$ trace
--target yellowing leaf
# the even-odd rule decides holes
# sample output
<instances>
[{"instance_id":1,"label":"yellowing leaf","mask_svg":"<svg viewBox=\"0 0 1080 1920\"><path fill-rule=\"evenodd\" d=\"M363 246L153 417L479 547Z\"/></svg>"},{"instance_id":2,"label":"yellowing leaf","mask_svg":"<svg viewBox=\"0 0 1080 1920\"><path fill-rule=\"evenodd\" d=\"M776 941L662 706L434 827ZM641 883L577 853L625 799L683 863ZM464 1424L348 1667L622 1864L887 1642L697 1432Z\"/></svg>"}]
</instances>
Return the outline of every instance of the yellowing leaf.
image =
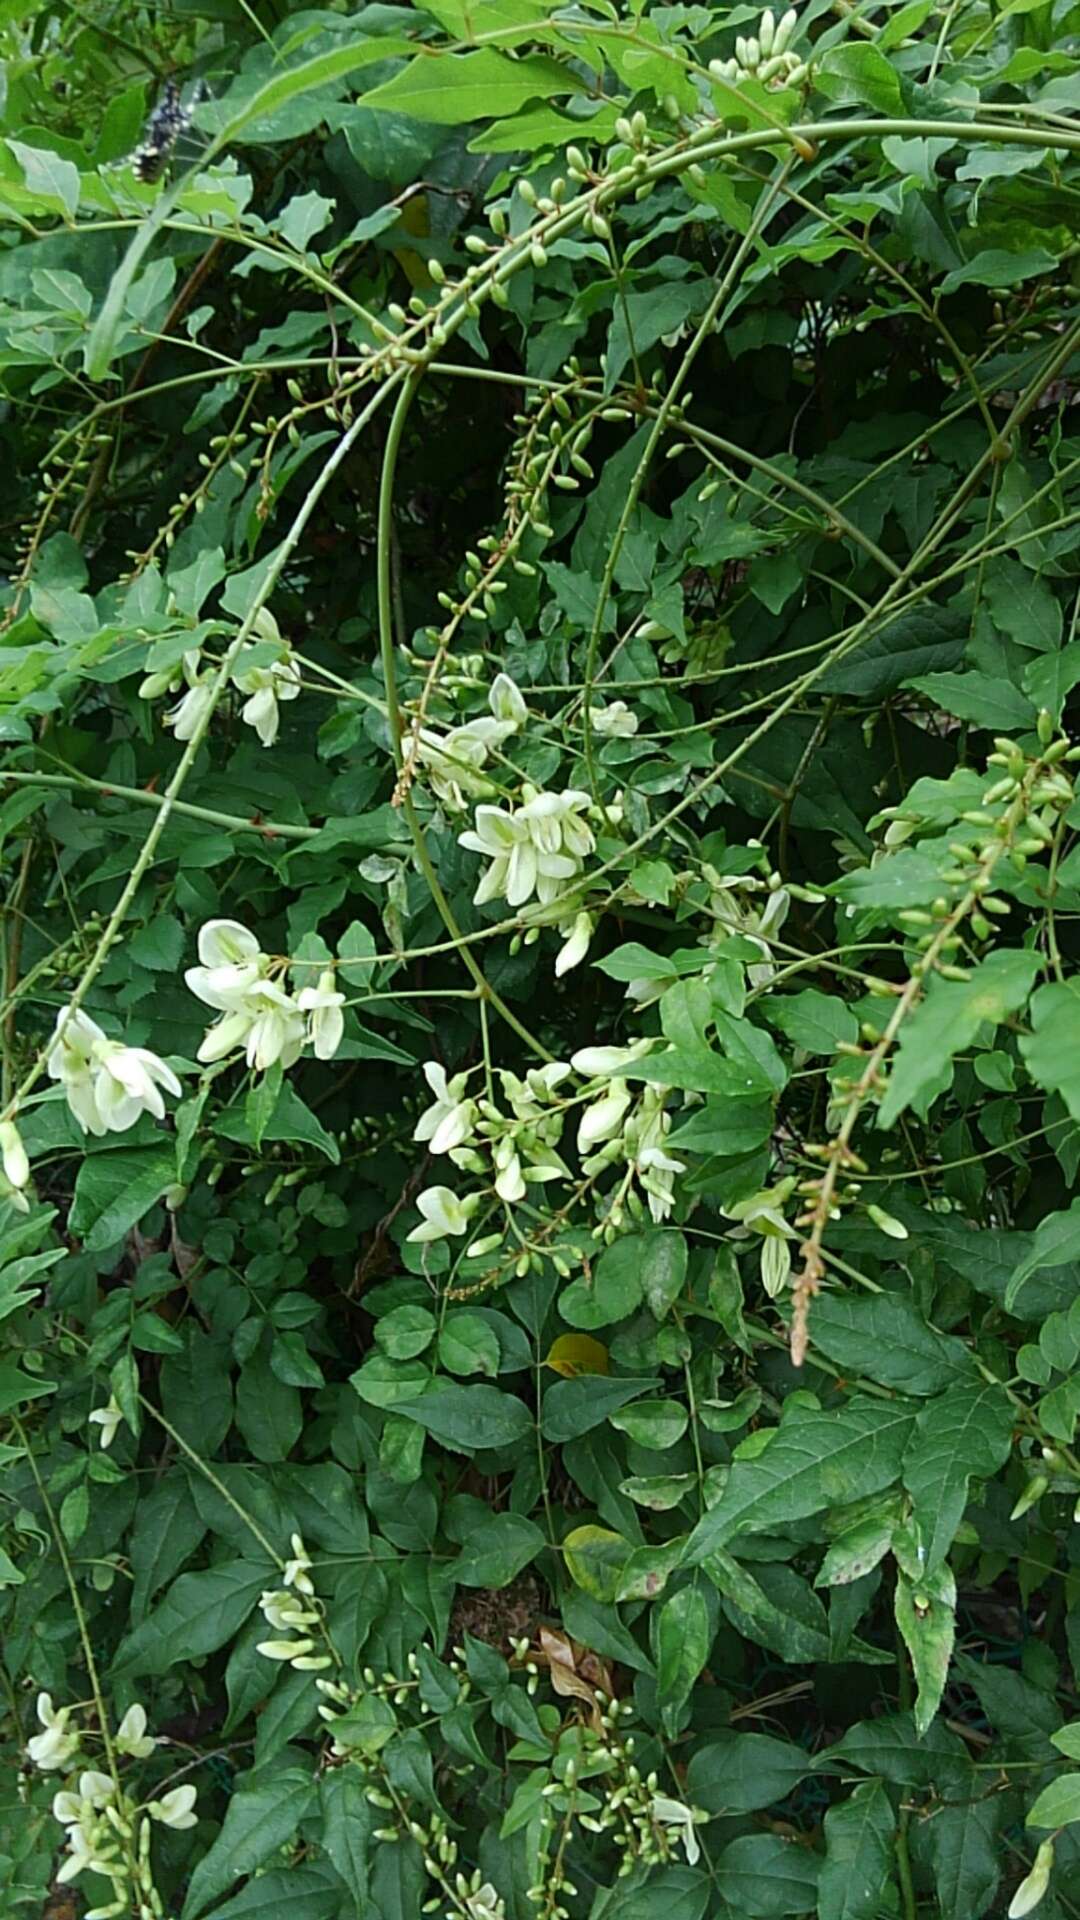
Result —
<instances>
[{"instance_id":1,"label":"yellowing leaf","mask_svg":"<svg viewBox=\"0 0 1080 1920\"><path fill-rule=\"evenodd\" d=\"M552 1344L544 1363L567 1379L589 1374L607 1374L610 1370L609 1354L604 1344L584 1333L570 1333L559 1336Z\"/></svg>"},{"instance_id":2,"label":"yellowing leaf","mask_svg":"<svg viewBox=\"0 0 1080 1920\"><path fill-rule=\"evenodd\" d=\"M629 1543L618 1533L594 1524L586 1524L571 1531L562 1544L566 1567L575 1584L596 1600L606 1603L614 1601L618 1593L622 1571L631 1551Z\"/></svg>"}]
</instances>

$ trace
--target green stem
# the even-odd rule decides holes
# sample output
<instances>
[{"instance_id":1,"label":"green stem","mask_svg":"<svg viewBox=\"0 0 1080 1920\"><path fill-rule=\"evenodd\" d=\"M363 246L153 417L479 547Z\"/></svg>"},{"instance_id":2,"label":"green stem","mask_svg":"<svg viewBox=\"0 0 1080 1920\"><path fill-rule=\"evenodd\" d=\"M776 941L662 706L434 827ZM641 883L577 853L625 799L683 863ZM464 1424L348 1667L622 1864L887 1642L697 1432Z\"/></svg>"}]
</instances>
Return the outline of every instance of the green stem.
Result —
<instances>
[{"instance_id":1,"label":"green stem","mask_svg":"<svg viewBox=\"0 0 1080 1920\"><path fill-rule=\"evenodd\" d=\"M393 756L398 774L402 772L404 730L396 678L392 569L393 500L396 465L408 412L423 375L423 369L413 369L400 389L387 435L380 478L377 529L377 597L380 651ZM465 938L436 873L410 793L403 794L399 803L412 837L415 854L433 900L457 952L473 978L481 995L532 1050L547 1062L555 1057L524 1025L491 986L465 942Z\"/></svg>"}]
</instances>

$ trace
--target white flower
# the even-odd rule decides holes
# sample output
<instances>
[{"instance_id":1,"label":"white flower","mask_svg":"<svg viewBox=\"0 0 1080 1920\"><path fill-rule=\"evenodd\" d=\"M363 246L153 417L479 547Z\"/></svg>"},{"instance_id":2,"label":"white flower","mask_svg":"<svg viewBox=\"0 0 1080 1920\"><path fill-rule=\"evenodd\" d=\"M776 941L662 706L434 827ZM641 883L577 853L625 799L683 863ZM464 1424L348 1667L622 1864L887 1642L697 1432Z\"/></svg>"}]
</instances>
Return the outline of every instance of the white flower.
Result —
<instances>
[{"instance_id":1,"label":"white flower","mask_svg":"<svg viewBox=\"0 0 1080 1920\"><path fill-rule=\"evenodd\" d=\"M335 975L331 968L321 974L316 986L302 989L298 995L296 1004L301 1011L309 1015L307 1036L318 1059L327 1060L333 1057L341 1043L344 1032L344 1017L341 1011L347 997L341 992L335 990Z\"/></svg>"},{"instance_id":2,"label":"white flower","mask_svg":"<svg viewBox=\"0 0 1080 1920\"><path fill-rule=\"evenodd\" d=\"M246 1043L246 1055L248 1066L261 1073L279 1059L286 1068L295 1063L303 1047L305 1032L303 1015L286 991L270 981L261 981L249 989L245 997L245 1010L250 1020Z\"/></svg>"},{"instance_id":3,"label":"white flower","mask_svg":"<svg viewBox=\"0 0 1080 1920\"><path fill-rule=\"evenodd\" d=\"M511 1204L524 1198L526 1191L519 1157L509 1138L500 1141L495 1153L496 1173L494 1184L496 1193L504 1202Z\"/></svg>"},{"instance_id":4,"label":"white flower","mask_svg":"<svg viewBox=\"0 0 1080 1920\"><path fill-rule=\"evenodd\" d=\"M585 1108L579 1123L577 1138L578 1152L584 1154L602 1142L612 1138L621 1131L623 1119L631 1103L631 1090L624 1084L616 1084L605 1094Z\"/></svg>"},{"instance_id":5,"label":"white flower","mask_svg":"<svg viewBox=\"0 0 1080 1920\"><path fill-rule=\"evenodd\" d=\"M109 1775L97 1770L86 1770L79 1775L78 1790L81 1801L91 1809L98 1809L108 1804L114 1797L116 1790L115 1783Z\"/></svg>"},{"instance_id":6,"label":"white flower","mask_svg":"<svg viewBox=\"0 0 1080 1920\"><path fill-rule=\"evenodd\" d=\"M449 1235L460 1236L467 1232L471 1216L478 1202L478 1196L473 1195L461 1200L446 1186L433 1186L418 1195L417 1204L424 1220L406 1236L411 1243L439 1240Z\"/></svg>"},{"instance_id":7,"label":"white flower","mask_svg":"<svg viewBox=\"0 0 1080 1920\"><path fill-rule=\"evenodd\" d=\"M1007 1920L1020 1920L1035 1909L1046 1893L1054 1860L1054 1841L1052 1837L1042 1842L1038 1850L1032 1869L1018 1887L1009 1906Z\"/></svg>"},{"instance_id":8,"label":"white flower","mask_svg":"<svg viewBox=\"0 0 1080 1920\"><path fill-rule=\"evenodd\" d=\"M184 1829L196 1825L197 1817L193 1811L197 1797L197 1790L193 1785L186 1783L173 1789L157 1800L150 1802L147 1807L147 1811L152 1819L173 1829Z\"/></svg>"},{"instance_id":9,"label":"white flower","mask_svg":"<svg viewBox=\"0 0 1080 1920\"><path fill-rule=\"evenodd\" d=\"M585 859L595 848L594 834L581 815L590 803L585 793L570 789L560 794L541 792L526 786L527 803L512 813L496 806L477 806L473 828L458 836L460 845L489 857L491 864L482 876L473 898L477 905L504 896L511 907L522 906L535 893L542 904L551 904L565 889L565 883L581 872Z\"/></svg>"},{"instance_id":10,"label":"white flower","mask_svg":"<svg viewBox=\"0 0 1080 1920\"><path fill-rule=\"evenodd\" d=\"M297 1532L291 1535L291 1557L286 1562L283 1574L283 1583L286 1590L290 1587L307 1596L313 1595L315 1590L309 1575L312 1562L305 1548L302 1538Z\"/></svg>"},{"instance_id":11,"label":"white flower","mask_svg":"<svg viewBox=\"0 0 1080 1920\"><path fill-rule=\"evenodd\" d=\"M647 1146L638 1153L637 1162L641 1175L641 1183L646 1192L651 1218L657 1223L662 1223L670 1214L674 1199L674 1175L686 1171L686 1164L669 1155L658 1146Z\"/></svg>"},{"instance_id":12,"label":"white flower","mask_svg":"<svg viewBox=\"0 0 1080 1920\"><path fill-rule=\"evenodd\" d=\"M285 1589L264 1591L260 1598L260 1610L270 1626L280 1633L294 1631L315 1623L319 1617L316 1613L305 1609L295 1593Z\"/></svg>"},{"instance_id":13,"label":"white flower","mask_svg":"<svg viewBox=\"0 0 1080 1920\"><path fill-rule=\"evenodd\" d=\"M47 1692L38 1694L36 1705L37 1719L45 1731L30 1738L27 1744L28 1758L42 1771L56 1770L66 1766L78 1750L79 1740L78 1732L68 1733L67 1726L70 1710L66 1708L54 1709L51 1697Z\"/></svg>"},{"instance_id":14,"label":"white flower","mask_svg":"<svg viewBox=\"0 0 1080 1920\"><path fill-rule=\"evenodd\" d=\"M69 1858L62 1864L55 1877L57 1884L67 1884L92 1865L95 1857L91 1835L85 1830L81 1818L69 1826L67 1832L67 1843Z\"/></svg>"},{"instance_id":15,"label":"white flower","mask_svg":"<svg viewBox=\"0 0 1080 1920\"><path fill-rule=\"evenodd\" d=\"M528 709L524 698L516 684L508 674L501 672L495 677L489 692L489 707L496 720L515 730L527 721Z\"/></svg>"},{"instance_id":16,"label":"white flower","mask_svg":"<svg viewBox=\"0 0 1080 1920\"><path fill-rule=\"evenodd\" d=\"M213 675L205 674L193 678L180 702L164 716L163 725L171 727L177 741L188 742L200 731L204 721L212 709L214 698Z\"/></svg>"},{"instance_id":17,"label":"white flower","mask_svg":"<svg viewBox=\"0 0 1080 1920\"><path fill-rule=\"evenodd\" d=\"M470 1920L505 1920L505 1902L492 1883L485 1882L474 1892L465 1897L464 1906Z\"/></svg>"},{"instance_id":18,"label":"white flower","mask_svg":"<svg viewBox=\"0 0 1080 1920\"><path fill-rule=\"evenodd\" d=\"M442 736L429 729L421 729L417 739L416 754L428 770L431 786L437 797L453 812L464 812L468 795L473 797L491 792L491 782L479 771L485 764L490 750L516 731L516 724L482 716Z\"/></svg>"},{"instance_id":19,"label":"white flower","mask_svg":"<svg viewBox=\"0 0 1080 1920\"><path fill-rule=\"evenodd\" d=\"M208 1029L197 1051L196 1058L201 1062L209 1064L225 1057L245 1043L253 1023L252 1017L242 1011L236 1011L225 1015Z\"/></svg>"},{"instance_id":20,"label":"white flower","mask_svg":"<svg viewBox=\"0 0 1080 1920\"><path fill-rule=\"evenodd\" d=\"M88 1422L101 1428L101 1447L104 1451L110 1447L124 1418L122 1411L113 1394L106 1406L90 1412Z\"/></svg>"},{"instance_id":21,"label":"white flower","mask_svg":"<svg viewBox=\"0 0 1080 1920\"><path fill-rule=\"evenodd\" d=\"M471 1137L477 1112L475 1100L463 1097L468 1080L468 1073L456 1074L449 1082L440 1063L430 1061L423 1064L422 1072L436 1100L419 1118L413 1133L413 1140L430 1142L432 1154L443 1154L461 1146Z\"/></svg>"},{"instance_id":22,"label":"white flower","mask_svg":"<svg viewBox=\"0 0 1080 1920\"><path fill-rule=\"evenodd\" d=\"M74 1825L81 1820L83 1810L81 1798L78 1794L69 1790L61 1790L54 1796L51 1808L54 1819L60 1824L66 1826Z\"/></svg>"},{"instance_id":23,"label":"white flower","mask_svg":"<svg viewBox=\"0 0 1080 1920\"><path fill-rule=\"evenodd\" d=\"M592 731L603 736L622 737L631 737L637 733L639 720L624 701L617 700L604 707L593 707L588 710Z\"/></svg>"},{"instance_id":24,"label":"white flower","mask_svg":"<svg viewBox=\"0 0 1080 1920\"><path fill-rule=\"evenodd\" d=\"M198 673L200 653L197 648L185 652L181 659L168 668L150 673L144 677L138 689L138 698L153 699L172 692L186 680L188 685L194 684Z\"/></svg>"},{"instance_id":25,"label":"white flower","mask_svg":"<svg viewBox=\"0 0 1080 1920\"><path fill-rule=\"evenodd\" d=\"M688 1864L692 1866L697 1863L701 1851L694 1827L694 1810L682 1803L657 1794L652 1800L650 1811L654 1820L679 1829L678 1837L685 1849Z\"/></svg>"},{"instance_id":26,"label":"white flower","mask_svg":"<svg viewBox=\"0 0 1080 1920\"><path fill-rule=\"evenodd\" d=\"M273 1640L257 1643L256 1650L264 1657L281 1662L292 1661L296 1656L303 1657L311 1653L315 1645L314 1640L309 1637L296 1640Z\"/></svg>"},{"instance_id":27,"label":"white flower","mask_svg":"<svg viewBox=\"0 0 1080 1920\"><path fill-rule=\"evenodd\" d=\"M250 696L241 710L241 716L245 723L253 727L264 747L274 745L280 724L279 702L296 699L301 691L299 667L285 649L279 660L244 670L243 656L251 650L245 647L232 674L233 683L240 692Z\"/></svg>"},{"instance_id":28,"label":"white flower","mask_svg":"<svg viewBox=\"0 0 1080 1920\"><path fill-rule=\"evenodd\" d=\"M124 1131L134 1124L145 1110L159 1119L164 1117L165 1109L160 1087L177 1097L182 1093L180 1082L170 1068L149 1049L127 1047L118 1042L104 1041L95 1048L95 1062L98 1070L94 1080L94 1094L101 1127L90 1127L93 1132Z\"/></svg>"},{"instance_id":29,"label":"white flower","mask_svg":"<svg viewBox=\"0 0 1080 1920\"><path fill-rule=\"evenodd\" d=\"M218 1011L232 1012L237 1010L247 990L264 976L269 964L255 936L239 922L225 919L214 919L203 924L198 937L198 951L201 964L185 971L185 981L191 991L206 1004Z\"/></svg>"},{"instance_id":30,"label":"white flower","mask_svg":"<svg viewBox=\"0 0 1080 1920\"><path fill-rule=\"evenodd\" d=\"M611 1074L639 1059L651 1049L652 1039L644 1038L624 1047L612 1046L595 1046L582 1049L571 1055L571 1065L575 1071L589 1078Z\"/></svg>"},{"instance_id":31,"label":"white flower","mask_svg":"<svg viewBox=\"0 0 1080 1920\"><path fill-rule=\"evenodd\" d=\"M116 1751L138 1758L149 1757L155 1750L157 1741L146 1733L147 1715L144 1707L136 1703L129 1708L120 1722L115 1739Z\"/></svg>"},{"instance_id":32,"label":"white flower","mask_svg":"<svg viewBox=\"0 0 1080 1920\"><path fill-rule=\"evenodd\" d=\"M18 1190L24 1188L29 1180L30 1170L29 1161L18 1129L13 1120L0 1121L0 1149L3 1173L12 1188Z\"/></svg>"},{"instance_id":33,"label":"white flower","mask_svg":"<svg viewBox=\"0 0 1080 1920\"><path fill-rule=\"evenodd\" d=\"M101 1137L106 1131L122 1132L132 1125L144 1110L161 1119L165 1111L160 1086L176 1096L183 1092L175 1073L151 1051L108 1040L102 1030L81 1009L71 1014L66 1008L59 1014L47 1064L48 1076L61 1081L69 1106L83 1130Z\"/></svg>"},{"instance_id":34,"label":"white flower","mask_svg":"<svg viewBox=\"0 0 1080 1920\"><path fill-rule=\"evenodd\" d=\"M570 930L556 959L554 969L556 977L561 977L580 964L588 952L594 928L591 916L586 911L580 911L570 925ZM565 927L561 927L560 932L565 934Z\"/></svg>"}]
</instances>

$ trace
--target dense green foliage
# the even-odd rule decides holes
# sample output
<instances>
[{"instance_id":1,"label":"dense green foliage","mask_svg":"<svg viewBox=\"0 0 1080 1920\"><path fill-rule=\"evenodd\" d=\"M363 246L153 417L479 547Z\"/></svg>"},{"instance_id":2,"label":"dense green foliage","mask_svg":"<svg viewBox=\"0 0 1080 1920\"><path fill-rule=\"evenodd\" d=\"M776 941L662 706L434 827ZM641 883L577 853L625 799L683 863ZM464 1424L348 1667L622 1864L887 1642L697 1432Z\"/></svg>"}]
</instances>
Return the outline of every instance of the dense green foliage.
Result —
<instances>
[{"instance_id":1,"label":"dense green foliage","mask_svg":"<svg viewBox=\"0 0 1080 1920\"><path fill-rule=\"evenodd\" d=\"M0 1438L0 1903L4 1911L180 1920L678 1920L1075 1915L1080 1826L1080 1197L1080 636L1080 288L1074 282L1080 179L1080 9L1069 0L814 0L781 21L745 5L433 0L427 6L34 0L1 8L0 264L3 967Z\"/></svg>"}]
</instances>

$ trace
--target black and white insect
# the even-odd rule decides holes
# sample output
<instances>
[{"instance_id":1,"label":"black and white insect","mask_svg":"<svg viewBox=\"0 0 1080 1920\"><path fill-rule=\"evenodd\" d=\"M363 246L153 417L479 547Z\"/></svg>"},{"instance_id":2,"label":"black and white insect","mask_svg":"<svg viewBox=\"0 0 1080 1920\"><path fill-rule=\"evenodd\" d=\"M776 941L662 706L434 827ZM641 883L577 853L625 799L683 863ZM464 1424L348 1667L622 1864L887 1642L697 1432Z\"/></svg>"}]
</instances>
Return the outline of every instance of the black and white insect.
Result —
<instances>
[{"instance_id":1,"label":"black and white insect","mask_svg":"<svg viewBox=\"0 0 1080 1920\"><path fill-rule=\"evenodd\" d=\"M166 83L163 98L155 108L149 120L144 137L132 157L132 165L137 178L142 184L153 184L160 180L169 164L179 138L190 128L192 109L201 97L201 86L197 88L190 107L181 102L180 87L170 78Z\"/></svg>"}]
</instances>

